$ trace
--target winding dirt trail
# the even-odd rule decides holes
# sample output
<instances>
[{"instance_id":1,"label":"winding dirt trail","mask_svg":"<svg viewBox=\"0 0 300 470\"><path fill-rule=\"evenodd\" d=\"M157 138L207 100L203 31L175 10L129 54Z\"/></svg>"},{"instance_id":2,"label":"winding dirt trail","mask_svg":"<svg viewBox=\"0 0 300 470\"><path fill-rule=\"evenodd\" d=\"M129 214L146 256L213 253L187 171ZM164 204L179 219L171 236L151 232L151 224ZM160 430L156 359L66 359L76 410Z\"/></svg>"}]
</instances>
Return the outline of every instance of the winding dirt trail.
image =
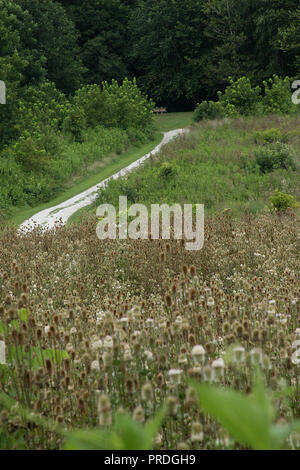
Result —
<instances>
[{"instance_id":1,"label":"winding dirt trail","mask_svg":"<svg viewBox=\"0 0 300 470\"><path fill-rule=\"evenodd\" d=\"M62 203L39 212L21 224L19 230L23 232L32 231L36 226L41 226L46 230L53 228L57 224L65 224L72 214L76 212L80 209L94 202L96 198L98 189L105 186L110 179L116 179L125 175L139 166L152 155L158 153L164 145L165 145L178 135L186 133L188 129L177 129L165 133L161 142L152 151L111 176L92 187L67 200Z\"/></svg>"}]
</instances>

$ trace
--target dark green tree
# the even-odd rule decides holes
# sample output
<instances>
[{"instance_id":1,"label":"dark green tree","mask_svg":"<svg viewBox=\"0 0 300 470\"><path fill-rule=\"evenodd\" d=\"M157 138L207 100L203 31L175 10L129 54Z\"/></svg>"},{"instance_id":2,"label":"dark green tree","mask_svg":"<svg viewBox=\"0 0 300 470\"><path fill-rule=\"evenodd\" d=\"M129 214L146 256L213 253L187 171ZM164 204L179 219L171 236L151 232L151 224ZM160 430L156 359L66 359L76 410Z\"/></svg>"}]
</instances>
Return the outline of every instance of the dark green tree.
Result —
<instances>
[{"instance_id":1,"label":"dark green tree","mask_svg":"<svg viewBox=\"0 0 300 470\"><path fill-rule=\"evenodd\" d=\"M84 70L79 56L78 35L74 23L67 14L63 6L58 2L50 0L16 0L16 3L20 5L24 11L29 13L35 25L30 30L24 27L21 31L21 35L25 48L32 44L31 50L33 51L32 60L36 57L43 63L45 70L45 77L50 81L54 82L59 89L66 93L74 92L82 82L82 77ZM31 69L34 69L34 60L30 64Z\"/></svg>"},{"instance_id":2,"label":"dark green tree","mask_svg":"<svg viewBox=\"0 0 300 470\"><path fill-rule=\"evenodd\" d=\"M79 0L62 1L65 6L69 15L74 22L79 33L80 56L87 71L85 75L85 83L101 83L102 81L116 79L120 81L128 74L126 57L128 49L127 32L127 17L128 7L121 0L86 0L83 2Z\"/></svg>"}]
</instances>

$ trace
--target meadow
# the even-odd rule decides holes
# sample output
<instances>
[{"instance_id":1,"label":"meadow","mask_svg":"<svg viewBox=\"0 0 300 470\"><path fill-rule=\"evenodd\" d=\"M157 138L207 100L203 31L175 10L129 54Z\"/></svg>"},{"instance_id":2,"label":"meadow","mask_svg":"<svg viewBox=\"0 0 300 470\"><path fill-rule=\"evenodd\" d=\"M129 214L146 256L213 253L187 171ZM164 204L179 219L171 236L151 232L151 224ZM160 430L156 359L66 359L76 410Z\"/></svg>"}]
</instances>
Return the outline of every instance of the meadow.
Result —
<instances>
[{"instance_id":1,"label":"meadow","mask_svg":"<svg viewBox=\"0 0 300 470\"><path fill-rule=\"evenodd\" d=\"M117 194L127 188L138 188L138 202L204 202L209 206L205 218L205 242L202 251L186 252L182 240L98 240L95 232L97 219L91 211L78 222L44 233L39 228L25 236L8 225L0 231L1 276L0 289L0 410L0 448L37 449L244 449L299 449L300 286L299 281L300 255L299 210L289 204L282 208L272 197L275 190L299 200L299 118L268 117L257 119L215 120L194 125L189 136L177 139L136 173L110 185L98 200L114 202ZM152 191L147 183L150 178L152 182Z\"/></svg>"}]
</instances>

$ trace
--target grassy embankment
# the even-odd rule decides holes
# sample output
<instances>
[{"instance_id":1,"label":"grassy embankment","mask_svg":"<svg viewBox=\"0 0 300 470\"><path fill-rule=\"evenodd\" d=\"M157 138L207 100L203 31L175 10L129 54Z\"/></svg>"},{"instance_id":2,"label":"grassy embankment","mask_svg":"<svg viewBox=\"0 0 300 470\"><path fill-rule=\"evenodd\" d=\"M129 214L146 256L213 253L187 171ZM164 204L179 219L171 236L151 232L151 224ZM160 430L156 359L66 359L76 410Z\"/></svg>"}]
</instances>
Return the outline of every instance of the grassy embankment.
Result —
<instances>
[{"instance_id":1,"label":"grassy embankment","mask_svg":"<svg viewBox=\"0 0 300 470\"><path fill-rule=\"evenodd\" d=\"M174 113L168 113L165 115L159 115L155 116L155 127L161 139L161 133L180 128L184 128L190 126L192 123L192 112L178 112ZM82 217L95 211L95 205L90 205L92 206L87 206L74 213L69 219L68 223L72 223L80 221ZM143 152L139 152L138 156L136 158L132 158L128 163L128 164L139 158L150 151L151 149ZM109 169L110 173L107 175L109 176L115 172ZM119 168L125 167L126 163L122 160L123 165ZM158 142L158 140L152 148L154 148ZM105 178L98 179L99 182Z\"/></svg>"},{"instance_id":2,"label":"grassy embankment","mask_svg":"<svg viewBox=\"0 0 300 470\"><path fill-rule=\"evenodd\" d=\"M165 116L155 116L155 122L156 132L152 141L142 145L134 146L119 155L113 154L94 162L88 166L83 168L69 180L61 186L61 190L55 197L45 203L32 207L19 207L14 209L12 213L11 222L17 226L36 213L40 211L61 203L105 179L149 152L161 141L162 137L161 133L180 127L186 127L192 122L192 113L172 113ZM84 143L82 146L82 152L86 151ZM76 212L75 218L78 216Z\"/></svg>"},{"instance_id":3,"label":"grassy embankment","mask_svg":"<svg viewBox=\"0 0 300 470\"><path fill-rule=\"evenodd\" d=\"M229 207L235 216L247 211L254 214L268 209L269 198L275 190L292 195L299 201L300 197L299 153L300 147L299 117L268 116L263 118L246 118L205 122L194 126L190 134L169 144L160 154L154 156L135 172L124 178L108 182L107 188L101 194L98 204L103 202L117 205L119 194L127 195L129 203L157 204L166 203L204 203L206 213L214 213Z\"/></svg>"}]
</instances>

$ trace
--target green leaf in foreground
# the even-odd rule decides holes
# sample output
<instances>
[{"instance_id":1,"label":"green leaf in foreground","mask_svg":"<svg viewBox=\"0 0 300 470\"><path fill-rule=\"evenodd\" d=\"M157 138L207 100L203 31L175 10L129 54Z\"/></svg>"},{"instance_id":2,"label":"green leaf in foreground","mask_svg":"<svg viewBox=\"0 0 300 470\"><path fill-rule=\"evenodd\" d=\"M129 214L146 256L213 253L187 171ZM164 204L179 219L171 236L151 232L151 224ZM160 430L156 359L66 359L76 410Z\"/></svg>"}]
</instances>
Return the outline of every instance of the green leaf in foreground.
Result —
<instances>
[{"instance_id":1,"label":"green leaf in foreground","mask_svg":"<svg viewBox=\"0 0 300 470\"><path fill-rule=\"evenodd\" d=\"M288 424L281 425L272 423L275 418L275 411L268 392L263 383L262 377L257 370L256 377L256 381L251 395L249 396L239 392L205 384L194 384L197 393L200 406L203 410L219 421L238 442L257 450L269 450L282 449L286 440L290 433L294 431L300 432L300 420L294 421Z\"/></svg>"},{"instance_id":2,"label":"green leaf in foreground","mask_svg":"<svg viewBox=\"0 0 300 470\"><path fill-rule=\"evenodd\" d=\"M165 416L165 409L161 409L153 419L148 421L145 425L136 422L126 414L117 414L115 423L111 430L98 429L94 430L80 430L68 433L65 446L65 450L152 450L154 439L159 430Z\"/></svg>"},{"instance_id":3,"label":"green leaf in foreground","mask_svg":"<svg viewBox=\"0 0 300 470\"><path fill-rule=\"evenodd\" d=\"M232 390L228 390L204 384L202 385L195 385L199 402L201 408L219 421L232 435L237 441L258 450L272 449L271 440L271 425L270 414L261 403L249 398L241 393Z\"/></svg>"}]
</instances>

